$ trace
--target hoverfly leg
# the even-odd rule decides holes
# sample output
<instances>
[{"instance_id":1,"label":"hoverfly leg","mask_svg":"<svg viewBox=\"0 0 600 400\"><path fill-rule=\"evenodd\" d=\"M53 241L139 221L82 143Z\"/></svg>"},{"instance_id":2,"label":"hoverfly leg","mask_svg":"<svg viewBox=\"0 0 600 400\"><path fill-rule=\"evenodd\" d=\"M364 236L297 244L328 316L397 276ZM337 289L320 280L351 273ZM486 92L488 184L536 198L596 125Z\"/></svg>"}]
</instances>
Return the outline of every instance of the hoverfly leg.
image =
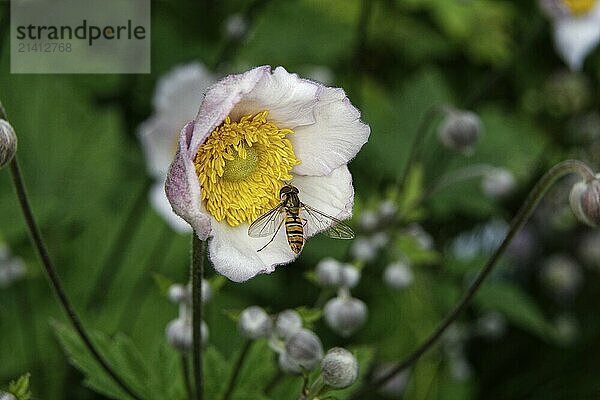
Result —
<instances>
[{"instance_id":1,"label":"hoverfly leg","mask_svg":"<svg viewBox=\"0 0 600 400\"><path fill-rule=\"evenodd\" d=\"M259 252L265 248L271 243L273 242L275 238L281 227L285 221L285 219L282 219L274 233L272 237L264 246L257 250L257 252Z\"/></svg>"}]
</instances>

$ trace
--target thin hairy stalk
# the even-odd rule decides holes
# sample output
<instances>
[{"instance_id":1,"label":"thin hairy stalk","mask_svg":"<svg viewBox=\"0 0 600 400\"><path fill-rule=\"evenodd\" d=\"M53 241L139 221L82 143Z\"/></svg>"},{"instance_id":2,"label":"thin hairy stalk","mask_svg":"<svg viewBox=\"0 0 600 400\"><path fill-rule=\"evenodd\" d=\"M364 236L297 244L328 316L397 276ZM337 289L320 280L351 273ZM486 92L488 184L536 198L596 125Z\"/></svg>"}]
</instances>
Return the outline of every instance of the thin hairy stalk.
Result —
<instances>
[{"instance_id":1,"label":"thin hairy stalk","mask_svg":"<svg viewBox=\"0 0 600 400\"><path fill-rule=\"evenodd\" d=\"M408 159L404 167L402 174L398 180L398 186L400 189L404 189L407 177L414 163L420 160L422 147L432 124L438 114L443 111L444 107L439 105L436 105L429 108L425 114L419 125L409 153Z\"/></svg>"},{"instance_id":2,"label":"thin hairy stalk","mask_svg":"<svg viewBox=\"0 0 600 400\"><path fill-rule=\"evenodd\" d=\"M507 235L464 294L462 298L452 311L423 343L388 373L377 379L354 394L353 399L372 392L386 383L396 375L412 365L439 340L448 327L454 322L469 303L507 248L514 237L525 224L547 191L558 178L570 173L578 173L586 180L593 179L594 175L592 170L585 164L576 160L566 160L553 167L541 178L532 190L511 222Z\"/></svg>"},{"instance_id":3,"label":"thin hairy stalk","mask_svg":"<svg viewBox=\"0 0 600 400\"><path fill-rule=\"evenodd\" d=\"M229 400L234 392L236 382L239 375L243 366L245 360L248 354L253 342L252 340L246 340L238 357L235 363L233 371L228 384L227 389L223 397L223 400Z\"/></svg>"},{"instance_id":4,"label":"thin hairy stalk","mask_svg":"<svg viewBox=\"0 0 600 400\"><path fill-rule=\"evenodd\" d=\"M192 302L193 348L193 363L196 400L203 400L203 389L204 383L202 377L202 343L201 332L202 310L202 280L204 265L204 261L206 257L206 241L200 240L194 231L192 242L192 269L191 273L192 287Z\"/></svg>"},{"instance_id":5,"label":"thin hairy stalk","mask_svg":"<svg viewBox=\"0 0 600 400\"><path fill-rule=\"evenodd\" d=\"M140 186L135 195L131 205L122 219L119 226L118 231L112 243L107 256L104 259L101 266L99 275L96 279L94 286L85 306L86 310L98 309L107 297L106 294L114 280L125 255L128 246L131 242L131 238L135 237L135 232L141 224L142 217L147 208L147 194L150 187L151 181L147 178Z\"/></svg>"},{"instance_id":6,"label":"thin hairy stalk","mask_svg":"<svg viewBox=\"0 0 600 400\"><path fill-rule=\"evenodd\" d=\"M83 326L63 287L62 283L52 263L46 246L30 206L25 187L17 160L17 156L10 162L10 169L13 182L26 224L29 230L30 235L54 292L73 327L84 344L93 357L114 382L128 395L132 398L138 400L142 400L122 379L110 366L104 358L95 347ZM3 110L2 111L1 119L5 117Z\"/></svg>"},{"instance_id":7,"label":"thin hairy stalk","mask_svg":"<svg viewBox=\"0 0 600 400\"><path fill-rule=\"evenodd\" d=\"M193 388L191 383L190 376L189 362L189 358L186 354L182 354L181 357L182 374L187 395L188 400L193 400L194 396Z\"/></svg>"}]
</instances>

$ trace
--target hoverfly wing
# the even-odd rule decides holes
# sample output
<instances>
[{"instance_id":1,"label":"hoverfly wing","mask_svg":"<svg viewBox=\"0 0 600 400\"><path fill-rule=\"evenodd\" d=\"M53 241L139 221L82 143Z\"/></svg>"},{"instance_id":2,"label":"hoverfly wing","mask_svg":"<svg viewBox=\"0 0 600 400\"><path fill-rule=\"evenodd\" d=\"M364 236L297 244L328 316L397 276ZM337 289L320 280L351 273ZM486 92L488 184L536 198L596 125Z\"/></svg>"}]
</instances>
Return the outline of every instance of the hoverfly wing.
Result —
<instances>
[{"instance_id":1,"label":"hoverfly wing","mask_svg":"<svg viewBox=\"0 0 600 400\"><path fill-rule=\"evenodd\" d=\"M355 236L352 228L343 222L316 209L305 204L301 204L301 208L306 212L307 225L309 225L310 229L334 239L353 239Z\"/></svg>"},{"instance_id":2,"label":"hoverfly wing","mask_svg":"<svg viewBox=\"0 0 600 400\"><path fill-rule=\"evenodd\" d=\"M266 237L274 234L281 225L281 222L285 216L284 209L284 202L259 217L248 227L248 234L250 237L257 238Z\"/></svg>"}]
</instances>

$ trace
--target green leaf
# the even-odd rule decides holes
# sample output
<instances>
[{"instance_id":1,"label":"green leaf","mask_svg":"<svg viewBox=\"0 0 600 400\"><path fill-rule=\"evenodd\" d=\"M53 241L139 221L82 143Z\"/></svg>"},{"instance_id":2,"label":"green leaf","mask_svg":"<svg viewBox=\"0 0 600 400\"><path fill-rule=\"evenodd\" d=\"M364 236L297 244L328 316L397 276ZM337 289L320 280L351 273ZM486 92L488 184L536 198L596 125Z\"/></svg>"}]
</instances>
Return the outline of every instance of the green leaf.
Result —
<instances>
[{"instance_id":1,"label":"green leaf","mask_svg":"<svg viewBox=\"0 0 600 400\"><path fill-rule=\"evenodd\" d=\"M492 310L501 312L511 323L540 337L547 340L552 339L554 332L554 327L544 316L541 310L534 302L529 295L516 286L505 283L490 283L481 287L474 300L476 305L483 310L488 311Z\"/></svg>"},{"instance_id":2,"label":"green leaf","mask_svg":"<svg viewBox=\"0 0 600 400\"><path fill-rule=\"evenodd\" d=\"M129 338L122 334L117 334L114 338L110 338L104 334L94 331L91 335L97 349L116 373L137 393L145 399L158 399L155 393L151 393L148 389L149 372L143 362L139 353ZM81 371L86 377L85 383L93 389L113 399L132 399L110 377L92 356L79 337L72 329L61 323L54 322L53 326L58 339L73 365Z\"/></svg>"},{"instance_id":3,"label":"green leaf","mask_svg":"<svg viewBox=\"0 0 600 400\"><path fill-rule=\"evenodd\" d=\"M20 377L15 381L11 381L8 388L8 392L12 394L19 400L32 400L32 394L30 390L30 373L26 373Z\"/></svg>"},{"instance_id":4,"label":"green leaf","mask_svg":"<svg viewBox=\"0 0 600 400\"><path fill-rule=\"evenodd\" d=\"M323 313L322 309L315 308L311 308L304 306L300 307L297 307L296 310L300 315L305 326L309 326L320 319L321 319Z\"/></svg>"}]
</instances>

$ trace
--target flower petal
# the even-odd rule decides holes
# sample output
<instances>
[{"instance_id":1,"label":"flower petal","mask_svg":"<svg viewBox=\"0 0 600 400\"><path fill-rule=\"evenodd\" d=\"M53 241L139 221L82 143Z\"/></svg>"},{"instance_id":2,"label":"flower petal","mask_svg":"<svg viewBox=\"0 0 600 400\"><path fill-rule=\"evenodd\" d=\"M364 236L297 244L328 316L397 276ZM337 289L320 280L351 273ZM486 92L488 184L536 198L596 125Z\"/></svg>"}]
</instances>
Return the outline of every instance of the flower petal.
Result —
<instances>
[{"instance_id":1,"label":"flower petal","mask_svg":"<svg viewBox=\"0 0 600 400\"><path fill-rule=\"evenodd\" d=\"M165 184L165 192L174 212L190 224L200 239L205 240L210 233L211 229L210 217L202 209L200 187L198 180L188 147L194 126L193 122L189 122L181 131L179 142L179 148L169 170Z\"/></svg>"},{"instance_id":2,"label":"flower petal","mask_svg":"<svg viewBox=\"0 0 600 400\"><path fill-rule=\"evenodd\" d=\"M176 141L176 133L181 127L175 129L164 119L154 116L143 122L139 127L137 133L142 145L142 149L146 159L146 164L149 174L156 179L162 181L166 175L174 156Z\"/></svg>"},{"instance_id":3,"label":"flower petal","mask_svg":"<svg viewBox=\"0 0 600 400\"><path fill-rule=\"evenodd\" d=\"M297 158L302 162L294 168L292 172L302 175L327 175L337 168L349 162L367 141L370 133L370 128L360 120L360 112L352 105L342 89L322 87L319 96L319 102L315 105L313 112L316 122L311 125L297 127L294 134L289 136Z\"/></svg>"},{"instance_id":4,"label":"flower petal","mask_svg":"<svg viewBox=\"0 0 600 400\"><path fill-rule=\"evenodd\" d=\"M161 78L157 84L157 88L153 100L154 106L157 113L175 124L175 129L179 130L185 122L192 120L196 114L206 91L216 80L214 75L202 64L196 62L176 67Z\"/></svg>"},{"instance_id":5,"label":"flower petal","mask_svg":"<svg viewBox=\"0 0 600 400\"><path fill-rule=\"evenodd\" d=\"M272 74L265 75L248 94L244 96L232 111L230 115L233 120L238 120L242 116L267 110L269 111L269 120L275 123L278 127L294 129L299 126L312 124L316 121L312 111L318 100L317 95L322 85L309 80L300 78L297 74L289 73L282 67L277 67Z\"/></svg>"},{"instance_id":6,"label":"flower petal","mask_svg":"<svg viewBox=\"0 0 600 400\"><path fill-rule=\"evenodd\" d=\"M301 202L326 214L340 220L351 218L354 198L354 191L352 181L352 177L346 165L344 165L334 170L331 174L324 176L295 176L291 183L298 188ZM310 221L305 225L305 236L310 237L319 231L318 227L311 226Z\"/></svg>"},{"instance_id":7,"label":"flower petal","mask_svg":"<svg viewBox=\"0 0 600 400\"><path fill-rule=\"evenodd\" d=\"M278 230L272 243L259 252L257 250L264 246L272 238L251 238L247 233L248 225L244 224L232 227L224 223L213 222L213 237L209 243L209 257L216 271L235 282L243 282L261 273L270 273L274 271L276 265L285 264L294 260L296 256L289 247L283 226Z\"/></svg>"},{"instance_id":8,"label":"flower petal","mask_svg":"<svg viewBox=\"0 0 600 400\"><path fill-rule=\"evenodd\" d=\"M250 92L257 84L262 79L269 75L270 70L270 66L261 66L253 69L242 74L228 76L209 88L197 114L195 121L193 135L189 148L190 154L195 154L200 146L206 138L218 125L222 123L242 97Z\"/></svg>"},{"instance_id":9,"label":"flower petal","mask_svg":"<svg viewBox=\"0 0 600 400\"><path fill-rule=\"evenodd\" d=\"M191 232L191 227L186 221L174 213L168 200L165 194L165 184L162 182L153 186L149 194L149 199L154 209L169 225L176 233L187 233Z\"/></svg>"},{"instance_id":10,"label":"flower petal","mask_svg":"<svg viewBox=\"0 0 600 400\"><path fill-rule=\"evenodd\" d=\"M600 2L594 10L585 16L560 18L555 21L554 32L555 44L558 52L569 66L571 70L580 71L587 55L597 46L600 41Z\"/></svg>"}]
</instances>

